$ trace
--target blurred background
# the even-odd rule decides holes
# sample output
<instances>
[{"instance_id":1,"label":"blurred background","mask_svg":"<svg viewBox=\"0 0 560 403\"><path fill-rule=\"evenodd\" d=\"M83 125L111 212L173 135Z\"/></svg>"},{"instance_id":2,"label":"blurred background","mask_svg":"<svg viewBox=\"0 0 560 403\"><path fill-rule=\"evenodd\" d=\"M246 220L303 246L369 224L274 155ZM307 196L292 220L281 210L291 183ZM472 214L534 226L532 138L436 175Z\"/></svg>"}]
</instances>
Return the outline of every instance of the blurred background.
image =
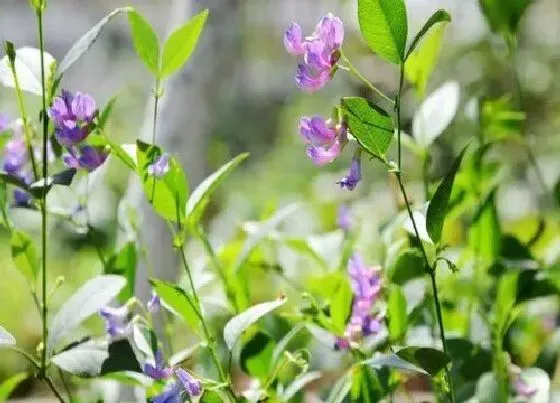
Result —
<instances>
[{"instance_id":1,"label":"blurred background","mask_svg":"<svg viewBox=\"0 0 560 403\"><path fill-rule=\"evenodd\" d=\"M358 242L370 260L380 259L374 245L379 226L396 211L391 184L380 164L364 164L364 180L354 192L341 191L335 183L345 174L351 157L350 152L325 169L316 168L306 157L297 127L301 115L326 115L341 96L368 93L361 83L342 70L325 89L312 95L300 92L293 81L296 61L283 50L283 29L294 20L310 33L321 16L330 11L344 19L346 31L344 50L357 67L382 90L393 97L398 83L398 70L371 55L359 36L355 0L50 0L45 18L46 48L59 62L73 42L113 8L129 5L136 7L156 28L161 40L175 26L206 7L211 13L197 50L185 70L165 85L165 97L161 107L157 142L183 162L192 188L209 173L240 152L249 151L252 157L220 189L207 220L212 242L217 248L240 234L242 221L256 220L289 203L300 202L300 209L283 223L283 230L300 237L335 230L336 211L341 202L350 200L354 217L360 227ZM407 0L410 37L437 8L446 8L454 18L447 30L441 58L428 85L428 93L450 78L461 83L461 108L454 123L436 143L430 174L436 179L442 176L452 155L475 135L476 128L463 109L474 95L500 96L514 90L507 49L500 36L492 35L475 0ZM556 0L536 0L521 23L519 49L519 72L527 117L526 128L549 188L553 187L560 171L558 127L560 122L560 2ZM92 94L101 108L116 94L116 102L107 135L119 143L134 142L151 124L151 77L135 55L125 17L119 16L108 25L93 48L65 75L61 87L73 91L79 90ZM88 210L98 246L108 253L123 240L118 230L119 202L124 198L139 209L141 233L158 277L175 278L178 272L164 227L140 201L142 197L121 162L112 159L104 176L89 192ZM50 303L56 306L63 302L75 288L102 268L89 238L53 218L49 235L51 288L59 274L66 279ZM7 232L0 230L0 323L15 335L21 348L32 349L40 339L40 322L23 278L12 265ZM533 226L541 201L534 173L530 170L520 149L503 149L509 159L519 162L512 166L498 195L499 214L509 228L522 234L526 225ZM35 16L25 0L0 0L0 38L16 45L37 47ZM405 170L415 201L422 201L421 168L415 157L405 153ZM25 368L26 363L13 354L0 350L0 381ZM0 91L0 112L12 119L18 118L14 92L2 87ZM405 131L409 131L411 119L419 101L407 87L404 104ZM13 213L17 223L32 232L38 230L36 214L26 211ZM283 263L288 274L305 276L306 267L286 252ZM30 115L37 118L40 99L28 94L26 101ZM145 275L138 278L139 296L144 299L148 294ZM24 384L20 394L41 393L41 385ZM94 317L87 324L101 332L102 322ZM196 243L190 247L192 259L203 252ZM551 242L556 238L554 227L548 237Z\"/></svg>"}]
</instances>

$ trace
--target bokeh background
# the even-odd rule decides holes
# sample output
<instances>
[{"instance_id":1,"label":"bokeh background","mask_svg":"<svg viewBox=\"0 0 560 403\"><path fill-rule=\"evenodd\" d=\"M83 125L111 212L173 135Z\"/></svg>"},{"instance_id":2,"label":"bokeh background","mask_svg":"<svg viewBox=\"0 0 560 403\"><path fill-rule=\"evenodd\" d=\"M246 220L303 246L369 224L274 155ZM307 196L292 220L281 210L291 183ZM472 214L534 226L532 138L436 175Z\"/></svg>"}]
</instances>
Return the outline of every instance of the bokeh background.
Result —
<instances>
[{"instance_id":1,"label":"bokeh background","mask_svg":"<svg viewBox=\"0 0 560 403\"><path fill-rule=\"evenodd\" d=\"M312 95L299 92L294 83L295 60L284 52L282 37L284 28L294 19L310 32L318 19L329 10L343 18L346 30L345 51L357 67L386 93L393 95L399 81L395 67L371 56L359 36L355 0L49 0L45 21L46 49L59 61L79 36L115 7L130 5L136 7L153 24L162 39L175 26L204 8L210 8L210 18L197 49L184 71L166 84L158 129L158 143L172 152L185 166L192 189L207 174L241 151L250 151L251 159L222 186L207 218L212 242L217 247L241 234L243 221L259 219L287 203L300 202L300 209L283 223L283 231L300 236L334 231L337 206L344 201L351 201L353 215L360 224L359 244L370 260L380 259L374 245L381 223L396 212L392 184L377 164L365 164L364 180L354 193L342 191L334 184L347 170L350 154L325 169L317 169L307 158L296 128L301 115L328 114L331 106L343 95L367 93L360 83L341 70L325 90ZM428 85L428 93L450 78L461 82L461 108L454 123L436 143L430 175L439 178L455 152L475 135L476 128L463 109L471 97L483 94L497 96L513 92L513 82L506 47L501 38L490 33L476 0L407 0L410 33L416 32L434 10L445 7L454 18L447 31L440 61ZM558 130L560 126L560 2L556 0L536 0L522 21L519 46L519 73L527 116L526 128L549 188L553 187L560 171ZM144 135L151 124L151 77L135 55L125 17L118 17L109 24L95 45L65 76L61 87L91 93L101 107L114 95L118 97L107 135L124 144ZM108 253L121 241L118 229L119 201L124 197L140 209L141 233L158 277L174 278L178 271L165 229L138 200L140 196L122 163L112 160L103 178L90 191L90 216L98 246ZM53 219L49 233L50 288L60 274L66 279L50 303L60 305L77 286L102 269L88 237ZM0 323L15 335L21 348L33 348L40 339L40 321L32 302L24 279L12 265L7 232L0 230ZM537 190L536 180L521 151L513 147L503 151L513 163L498 196L499 215L510 229L525 235L527 227L533 228L541 198ZM16 45L37 47L35 17L25 0L0 0L0 38ZM405 153L405 168L415 200L421 200L420 166L414 156ZM0 350L0 381L25 368L26 363L16 355ZM287 251L279 256L289 276L306 276L308 267ZM18 117L14 92L0 87L0 112L12 118ZM411 89L406 90L404 105L405 131L408 127L418 102ZM15 213L17 223L32 232L37 230L37 217L31 212ZM20 395L42 394L41 386L27 383L20 388ZM38 116L39 99L29 95L26 100L31 116ZM148 293L144 275L138 278L139 297L145 298ZM560 240L555 227L548 229L547 239L560 247ZM203 253L195 243L189 247L192 260ZM102 322L94 317L87 325L101 332ZM542 256L559 252L549 246Z\"/></svg>"}]
</instances>

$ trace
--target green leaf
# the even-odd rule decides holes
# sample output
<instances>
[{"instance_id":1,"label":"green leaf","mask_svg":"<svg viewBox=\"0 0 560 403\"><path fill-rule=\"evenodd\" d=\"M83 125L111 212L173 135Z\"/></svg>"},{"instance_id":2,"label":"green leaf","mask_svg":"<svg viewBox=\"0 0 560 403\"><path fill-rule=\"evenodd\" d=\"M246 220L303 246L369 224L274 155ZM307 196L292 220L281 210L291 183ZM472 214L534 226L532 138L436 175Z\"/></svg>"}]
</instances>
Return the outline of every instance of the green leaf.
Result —
<instances>
[{"instance_id":1,"label":"green leaf","mask_svg":"<svg viewBox=\"0 0 560 403\"><path fill-rule=\"evenodd\" d=\"M353 368L352 383L350 393L352 403L375 403L380 401L382 396L382 387L376 374L366 365L358 365Z\"/></svg>"},{"instance_id":2,"label":"green leaf","mask_svg":"<svg viewBox=\"0 0 560 403\"><path fill-rule=\"evenodd\" d=\"M203 393L202 397L200 399L200 403L223 403L224 399L221 394L217 391L209 390L205 390Z\"/></svg>"},{"instance_id":3,"label":"green leaf","mask_svg":"<svg viewBox=\"0 0 560 403\"><path fill-rule=\"evenodd\" d=\"M130 342L126 339L110 342L108 349L108 353L109 355L102 365L100 374L103 375L115 372L128 371L142 373L141 367L137 360L133 349Z\"/></svg>"},{"instance_id":4,"label":"green leaf","mask_svg":"<svg viewBox=\"0 0 560 403\"><path fill-rule=\"evenodd\" d=\"M232 350L237 340L246 329L261 318L275 309L281 306L286 302L286 298L281 298L274 301L258 304L251 307L229 320L225 326L223 332L224 341L225 341L229 349Z\"/></svg>"},{"instance_id":5,"label":"green leaf","mask_svg":"<svg viewBox=\"0 0 560 403\"><path fill-rule=\"evenodd\" d=\"M169 158L169 170L161 179L148 174L148 166L154 163L157 158L163 154L159 147L142 142L137 140L136 154L138 174L143 185L144 192L148 200L153 207L156 213L168 221L175 222L183 222L184 219L182 206L187 202L188 190L188 183L184 172L180 164L172 157Z\"/></svg>"},{"instance_id":6,"label":"green leaf","mask_svg":"<svg viewBox=\"0 0 560 403\"><path fill-rule=\"evenodd\" d=\"M249 156L249 153L244 153L237 156L208 177L194 189L186 204L185 213L186 220L190 225L195 226L199 223L209 199L212 194L222 182L222 181L228 177L235 168Z\"/></svg>"},{"instance_id":7,"label":"green leaf","mask_svg":"<svg viewBox=\"0 0 560 403\"><path fill-rule=\"evenodd\" d=\"M125 278L127 282L126 286L119 295L119 301L123 303L125 302L134 295L136 273L137 255L135 241L130 241L112 255L111 255L107 261L105 274L116 274L121 275Z\"/></svg>"},{"instance_id":8,"label":"green leaf","mask_svg":"<svg viewBox=\"0 0 560 403\"><path fill-rule=\"evenodd\" d=\"M349 280L347 276L341 276L340 280L338 283L337 289L335 293L331 294L330 313L334 329L340 336L344 333L348 319L352 309L352 305L353 295Z\"/></svg>"},{"instance_id":9,"label":"green leaf","mask_svg":"<svg viewBox=\"0 0 560 403\"><path fill-rule=\"evenodd\" d=\"M419 32L415 37L410 46L407 52L405 60L413 52L420 41L428 32L433 26L439 23L446 22L446 23L451 22L451 17L449 13L445 10L439 9L428 19L422 28Z\"/></svg>"},{"instance_id":10,"label":"green leaf","mask_svg":"<svg viewBox=\"0 0 560 403\"><path fill-rule=\"evenodd\" d=\"M358 97L346 97L341 100L341 106L343 110L345 118L348 124L351 134L355 137L359 144L371 154L377 156L383 156L388 150L393 138L394 128L393 121L390 115L385 111L364 98Z\"/></svg>"},{"instance_id":11,"label":"green leaf","mask_svg":"<svg viewBox=\"0 0 560 403\"><path fill-rule=\"evenodd\" d=\"M146 389L151 387L155 380L147 376L142 373L130 371L117 371L115 372L111 372L98 378L101 380L111 380L119 382L121 384L136 387L141 387Z\"/></svg>"},{"instance_id":12,"label":"green leaf","mask_svg":"<svg viewBox=\"0 0 560 403\"><path fill-rule=\"evenodd\" d=\"M171 312L180 317L188 324L195 329L198 329L200 324L198 314L200 307L197 306L193 297L188 294L181 288L165 281L154 279L150 279L150 283L155 293L161 298L162 302Z\"/></svg>"},{"instance_id":13,"label":"green leaf","mask_svg":"<svg viewBox=\"0 0 560 403\"><path fill-rule=\"evenodd\" d=\"M289 332L285 334L282 338L277 344L273 352L271 360L273 364L277 363L279 359L287 348L289 344L292 340L301 330L305 329L305 325L300 322L293 326Z\"/></svg>"},{"instance_id":14,"label":"green leaf","mask_svg":"<svg viewBox=\"0 0 560 403\"><path fill-rule=\"evenodd\" d=\"M496 375L491 372L487 372L481 376L476 385L476 390L475 395L478 403L496 403L496 397L500 394L498 385L498 381Z\"/></svg>"},{"instance_id":15,"label":"green leaf","mask_svg":"<svg viewBox=\"0 0 560 403\"><path fill-rule=\"evenodd\" d=\"M406 334L408 324L407 311L407 302L404 294L401 288L396 285L390 285L387 303L387 315L389 338L392 343L398 342L402 340Z\"/></svg>"},{"instance_id":16,"label":"green leaf","mask_svg":"<svg viewBox=\"0 0 560 403\"><path fill-rule=\"evenodd\" d=\"M358 18L361 31L364 39L372 51L376 52L379 56L388 61L397 64L401 63L404 59L408 28L407 23L407 16L405 4L403 0L358 0Z\"/></svg>"},{"instance_id":17,"label":"green leaf","mask_svg":"<svg viewBox=\"0 0 560 403\"><path fill-rule=\"evenodd\" d=\"M515 318L516 314L518 313L514 308L516 304L518 288L518 283L519 273L509 273L501 277L498 285L494 311L494 324L496 335L505 335L508 328Z\"/></svg>"},{"instance_id":18,"label":"green leaf","mask_svg":"<svg viewBox=\"0 0 560 403\"><path fill-rule=\"evenodd\" d=\"M243 346L240 355L240 364L242 370L252 377L265 381L270 372L270 366L275 344L274 340L267 334L263 332L256 332Z\"/></svg>"},{"instance_id":19,"label":"green leaf","mask_svg":"<svg viewBox=\"0 0 560 403\"><path fill-rule=\"evenodd\" d=\"M493 32L515 35L518 30L520 21L526 10L535 1L531 0L478 0L483 13L487 20Z\"/></svg>"},{"instance_id":20,"label":"green leaf","mask_svg":"<svg viewBox=\"0 0 560 403\"><path fill-rule=\"evenodd\" d=\"M72 349L66 350L52 357L51 362L61 369L74 375L81 377L94 377L100 374L103 363L109 356L109 354L106 347L91 343L84 343L86 344L81 344Z\"/></svg>"},{"instance_id":21,"label":"green leaf","mask_svg":"<svg viewBox=\"0 0 560 403\"><path fill-rule=\"evenodd\" d=\"M425 94L428 82L438 60L443 41L443 36L448 23L444 20L434 24L424 36L423 38L407 56L405 64L405 74L408 80L414 85L419 98L423 99Z\"/></svg>"},{"instance_id":22,"label":"green leaf","mask_svg":"<svg viewBox=\"0 0 560 403\"><path fill-rule=\"evenodd\" d=\"M126 281L123 277L115 275L101 275L93 278L89 280L76 291L65 303L55 315L50 324L48 333L47 348L49 352L53 350L63 337L79 326L82 322L90 316L96 313L118 295L122 288L126 285Z\"/></svg>"},{"instance_id":23,"label":"green leaf","mask_svg":"<svg viewBox=\"0 0 560 403\"><path fill-rule=\"evenodd\" d=\"M425 272L424 268L425 264L421 251L416 248L408 248L401 252L394 265L390 266L387 274L392 283L399 285L403 285L410 280L422 276Z\"/></svg>"},{"instance_id":24,"label":"green leaf","mask_svg":"<svg viewBox=\"0 0 560 403\"><path fill-rule=\"evenodd\" d=\"M351 378L349 372L346 372L337 380L330 392L325 402L326 403L342 403L348 394L351 388Z\"/></svg>"},{"instance_id":25,"label":"green leaf","mask_svg":"<svg viewBox=\"0 0 560 403\"><path fill-rule=\"evenodd\" d=\"M131 30L133 42L137 54L151 72L157 75L159 70L159 58L160 56L159 41L156 34L150 24L146 21L142 15L135 11L128 12L129 25Z\"/></svg>"},{"instance_id":26,"label":"green leaf","mask_svg":"<svg viewBox=\"0 0 560 403\"><path fill-rule=\"evenodd\" d=\"M295 396L298 392L305 388L308 384L321 378L322 373L318 371L311 371L303 374L294 379L285 389L282 394L282 401L286 402L290 402Z\"/></svg>"},{"instance_id":27,"label":"green leaf","mask_svg":"<svg viewBox=\"0 0 560 403\"><path fill-rule=\"evenodd\" d=\"M117 98L118 97L114 96L109 99L109 100L105 106L100 112L98 118L98 129L103 130L106 126L112 114Z\"/></svg>"},{"instance_id":28,"label":"green leaf","mask_svg":"<svg viewBox=\"0 0 560 403\"><path fill-rule=\"evenodd\" d=\"M162 63L160 73L160 78L164 78L172 74L182 67L187 62L194 50L198 42L199 38L208 16L208 9L195 16L185 24L173 32L166 41L163 48Z\"/></svg>"},{"instance_id":29,"label":"green leaf","mask_svg":"<svg viewBox=\"0 0 560 403\"><path fill-rule=\"evenodd\" d=\"M28 378L29 374L22 372L14 375L0 383L0 402L7 401L11 394L17 387L21 382Z\"/></svg>"},{"instance_id":30,"label":"green leaf","mask_svg":"<svg viewBox=\"0 0 560 403\"><path fill-rule=\"evenodd\" d=\"M14 230L11 235L11 241L10 241L12 257L15 265L22 274L26 277L30 284L35 284L36 277L39 269L38 267L37 254L33 240L24 232L20 230Z\"/></svg>"},{"instance_id":31,"label":"green leaf","mask_svg":"<svg viewBox=\"0 0 560 403\"><path fill-rule=\"evenodd\" d=\"M433 377L446 367L451 361L449 356L443 352L434 348L422 347L406 347L406 348L399 350L396 354L401 358L423 369Z\"/></svg>"},{"instance_id":32,"label":"green leaf","mask_svg":"<svg viewBox=\"0 0 560 403\"><path fill-rule=\"evenodd\" d=\"M39 49L28 47L24 47L15 50L14 66L20 89L24 92L29 92L38 96L42 96L41 53ZM0 83L5 86L11 88L15 88L15 84L10 61L10 54L6 54L0 61ZM50 84L56 64L56 61L52 55L43 51L43 55L45 70L45 82Z\"/></svg>"},{"instance_id":33,"label":"green leaf","mask_svg":"<svg viewBox=\"0 0 560 403\"><path fill-rule=\"evenodd\" d=\"M16 344L16 340L13 335L10 334L6 329L1 326L0 327L0 346L5 345L14 345Z\"/></svg>"},{"instance_id":34,"label":"green leaf","mask_svg":"<svg viewBox=\"0 0 560 403\"><path fill-rule=\"evenodd\" d=\"M394 353L376 353L375 356L362 362L362 364L371 366L372 368L379 369L386 367L401 370L412 372L415 372L427 375L429 374L423 369L400 357Z\"/></svg>"},{"instance_id":35,"label":"green leaf","mask_svg":"<svg viewBox=\"0 0 560 403\"><path fill-rule=\"evenodd\" d=\"M26 189L32 196L39 199L43 199L48 193L51 189L53 185L70 186L75 175L77 171L75 168L69 168L53 175L45 179L41 179L29 185Z\"/></svg>"},{"instance_id":36,"label":"green leaf","mask_svg":"<svg viewBox=\"0 0 560 403\"><path fill-rule=\"evenodd\" d=\"M427 212L426 223L427 231L434 243L438 243L441 239L444 222L447 211L453 185L455 177L468 146L466 146L455 160L450 170L444 179L438 187L429 204Z\"/></svg>"},{"instance_id":37,"label":"green leaf","mask_svg":"<svg viewBox=\"0 0 560 403\"><path fill-rule=\"evenodd\" d=\"M118 8L113 11L104 17L95 25L77 40L72 46L61 62L58 70L59 74L63 74L67 70L82 56L85 54L98 38L105 26L109 23L111 19L119 14L133 11L133 9L129 7L125 7L121 8Z\"/></svg>"}]
</instances>

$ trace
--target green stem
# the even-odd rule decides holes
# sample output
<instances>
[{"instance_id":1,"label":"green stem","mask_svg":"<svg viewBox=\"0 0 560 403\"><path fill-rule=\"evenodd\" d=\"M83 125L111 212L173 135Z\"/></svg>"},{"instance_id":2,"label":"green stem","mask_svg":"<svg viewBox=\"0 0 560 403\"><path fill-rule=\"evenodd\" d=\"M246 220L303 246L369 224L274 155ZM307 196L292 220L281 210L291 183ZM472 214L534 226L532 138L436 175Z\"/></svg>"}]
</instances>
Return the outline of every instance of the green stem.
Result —
<instances>
[{"instance_id":1,"label":"green stem","mask_svg":"<svg viewBox=\"0 0 560 403\"><path fill-rule=\"evenodd\" d=\"M376 93L381 97L390 103L394 105L395 101L383 93L383 92L373 85L373 83L360 73L346 56L342 53L341 57L349 71L355 75L369 88Z\"/></svg>"},{"instance_id":2,"label":"green stem","mask_svg":"<svg viewBox=\"0 0 560 403\"><path fill-rule=\"evenodd\" d=\"M46 343L48 334L47 321L47 292L46 288L47 276L47 217L47 208L46 195L43 193L41 203L42 229L42 294L42 336L43 346L41 354L41 365L40 374L42 378L46 376L47 347ZM39 36L41 71L42 101L42 121L43 135L42 166L43 182L48 176L48 121L46 99L46 84L45 79L43 25L43 15L42 10L38 9L37 14Z\"/></svg>"},{"instance_id":3,"label":"green stem","mask_svg":"<svg viewBox=\"0 0 560 403\"><path fill-rule=\"evenodd\" d=\"M152 137L152 145L155 145L157 126L158 107L160 95L160 82L159 75L156 79L154 94L154 105L153 116Z\"/></svg>"},{"instance_id":4,"label":"green stem","mask_svg":"<svg viewBox=\"0 0 560 403\"><path fill-rule=\"evenodd\" d=\"M60 393L57 389L50 377L46 376L44 378L45 383L49 386L49 387L56 397L61 403L65 403L65 401Z\"/></svg>"},{"instance_id":5,"label":"green stem","mask_svg":"<svg viewBox=\"0 0 560 403\"><path fill-rule=\"evenodd\" d=\"M28 153L31 161L34 178L35 182L39 179L37 165L34 153L31 142L32 141L32 137L29 132L29 128L28 119L26 111L25 104L18 77L17 76L15 68L15 63L10 63L10 68L14 79L15 89L18 106L23 122L23 126L25 139Z\"/></svg>"},{"instance_id":6,"label":"green stem","mask_svg":"<svg viewBox=\"0 0 560 403\"><path fill-rule=\"evenodd\" d=\"M498 386L498 403L507 403L509 396L509 376L506 362L503 350L502 343L502 338L500 334L494 334L492 346L493 358L494 373L496 374Z\"/></svg>"},{"instance_id":7,"label":"green stem","mask_svg":"<svg viewBox=\"0 0 560 403\"><path fill-rule=\"evenodd\" d=\"M231 285L228 279L227 273L224 267L219 260L203 229L200 226L196 228L195 233L196 235L202 243L207 253L211 260L215 270L220 278L222 282L225 289L226 295L230 305L233 309L235 314L239 312L236 301L235 296L235 291Z\"/></svg>"},{"instance_id":8,"label":"green stem","mask_svg":"<svg viewBox=\"0 0 560 403\"><path fill-rule=\"evenodd\" d=\"M191 271L187 261L184 250L181 246L180 252L182 263L186 273L193 298L196 305L195 310L201 324L205 340L211 354L211 358L219 374L220 381L229 384L229 380L226 375L221 365L215 346L215 341L210 332L201 310L201 305L199 297L195 287ZM230 385L228 388L228 392L235 402L235 398Z\"/></svg>"},{"instance_id":9,"label":"green stem","mask_svg":"<svg viewBox=\"0 0 560 403\"><path fill-rule=\"evenodd\" d=\"M74 399L73 398L69 382L68 381L64 375L63 371L59 368L58 370L61 381L68 397L70 402L73 402Z\"/></svg>"},{"instance_id":10,"label":"green stem","mask_svg":"<svg viewBox=\"0 0 560 403\"><path fill-rule=\"evenodd\" d=\"M404 64L400 64L400 68L399 83L398 92L395 104L395 109L397 117L397 129L398 151L398 170L401 171L402 167L402 157L401 134L401 104L402 92L404 81Z\"/></svg>"}]
</instances>

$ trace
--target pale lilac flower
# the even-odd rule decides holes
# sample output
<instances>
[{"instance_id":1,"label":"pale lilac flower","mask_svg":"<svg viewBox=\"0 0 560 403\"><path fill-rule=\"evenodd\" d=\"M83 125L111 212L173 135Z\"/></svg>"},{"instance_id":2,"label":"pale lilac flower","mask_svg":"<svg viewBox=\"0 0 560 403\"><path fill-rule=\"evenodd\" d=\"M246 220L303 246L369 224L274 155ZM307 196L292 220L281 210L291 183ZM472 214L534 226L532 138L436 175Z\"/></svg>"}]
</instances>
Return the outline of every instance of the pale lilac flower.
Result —
<instances>
[{"instance_id":1,"label":"pale lilac flower","mask_svg":"<svg viewBox=\"0 0 560 403\"><path fill-rule=\"evenodd\" d=\"M123 306L115 308L107 306L99 310L99 315L105 320L106 324L106 331L108 335L112 338L127 336L131 330L131 325L129 318L130 313L127 305L123 305Z\"/></svg>"},{"instance_id":2,"label":"pale lilac flower","mask_svg":"<svg viewBox=\"0 0 560 403\"><path fill-rule=\"evenodd\" d=\"M97 114L96 103L92 97L79 91L74 95L67 91L63 90L61 97L54 97L51 108L49 108L48 114L55 126L55 135L59 143L64 146L69 147L76 145L84 140L91 133L93 120Z\"/></svg>"},{"instance_id":3,"label":"pale lilac flower","mask_svg":"<svg viewBox=\"0 0 560 403\"><path fill-rule=\"evenodd\" d=\"M535 387L530 385L524 381L520 375L517 375L513 383L514 388L517 394L525 398L530 398L536 393L538 389Z\"/></svg>"},{"instance_id":4,"label":"pale lilac flower","mask_svg":"<svg viewBox=\"0 0 560 403\"><path fill-rule=\"evenodd\" d=\"M161 306L161 301L160 297L156 294L152 292L151 298L150 299L147 303L147 308L150 313L156 313L160 310Z\"/></svg>"},{"instance_id":5,"label":"pale lilac flower","mask_svg":"<svg viewBox=\"0 0 560 403\"><path fill-rule=\"evenodd\" d=\"M349 209L347 205L342 203L339 207L337 217L337 226L347 232L350 231L352 225L351 214Z\"/></svg>"},{"instance_id":6,"label":"pale lilac flower","mask_svg":"<svg viewBox=\"0 0 560 403\"><path fill-rule=\"evenodd\" d=\"M338 183L342 188L345 188L351 191L354 189L361 180L362 176L361 175L361 158L358 152L358 155L353 157L348 175L342 178Z\"/></svg>"},{"instance_id":7,"label":"pale lilac flower","mask_svg":"<svg viewBox=\"0 0 560 403\"><path fill-rule=\"evenodd\" d=\"M158 349L155 354L154 361L155 366L147 362L144 366L144 373L150 377L156 380L163 380L169 378L173 373L173 369L169 367L166 367L162 352Z\"/></svg>"},{"instance_id":8,"label":"pale lilac flower","mask_svg":"<svg viewBox=\"0 0 560 403\"><path fill-rule=\"evenodd\" d=\"M333 127L332 122L316 116L311 118L307 117L302 117L299 124L300 133L304 140L308 144L307 151L308 156L316 165L324 165L333 161L341 152L347 141L346 129L344 125L337 125Z\"/></svg>"},{"instance_id":9,"label":"pale lilac flower","mask_svg":"<svg viewBox=\"0 0 560 403\"><path fill-rule=\"evenodd\" d=\"M175 374L178 379L172 386L159 395L152 399L152 403L181 403L185 400L181 396L184 391L190 398L199 396L202 391L202 387L200 381L183 369L176 369Z\"/></svg>"},{"instance_id":10,"label":"pale lilac flower","mask_svg":"<svg viewBox=\"0 0 560 403\"><path fill-rule=\"evenodd\" d=\"M336 66L340 57L340 50L344 37L344 30L342 21L337 17L330 13L319 21L314 31L311 35L304 38L301 27L295 23L291 23L285 32L284 37L284 44L288 53L298 56L302 56L302 60L298 64L296 75L296 84L303 90L311 92L322 88L332 77L336 70Z\"/></svg>"},{"instance_id":11,"label":"pale lilac flower","mask_svg":"<svg viewBox=\"0 0 560 403\"><path fill-rule=\"evenodd\" d=\"M24 139L20 137L14 137L8 141L4 147L3 170L7 173L11 175L15 175L19 174L26 163L28 159L27 146Z\"/></svg>"},{"instance_id":12,"label":"pale lilac flower","mask_svg":"<svg viewBox=\"0 0 560 403\"><path fill-rule=\"evenodd\" d=\"M156 158L155 162L151 164L147 167L147 171L149 175L153 176L158 179L164 176L168 172L170 168L169 161L170 158L168 154L164 153Z\"/></svg>"},{"instance_id":13,"label":"pale lilac flower","mask_svg":"<svg viewBox=\"0 0 560 403\"><path fill-rule=\"evenodd\" d=\"M5 130L8 129L9 125L9 120L5 115L1 114L0 115L0 132Z\"/></svg>"}]
</instances>

